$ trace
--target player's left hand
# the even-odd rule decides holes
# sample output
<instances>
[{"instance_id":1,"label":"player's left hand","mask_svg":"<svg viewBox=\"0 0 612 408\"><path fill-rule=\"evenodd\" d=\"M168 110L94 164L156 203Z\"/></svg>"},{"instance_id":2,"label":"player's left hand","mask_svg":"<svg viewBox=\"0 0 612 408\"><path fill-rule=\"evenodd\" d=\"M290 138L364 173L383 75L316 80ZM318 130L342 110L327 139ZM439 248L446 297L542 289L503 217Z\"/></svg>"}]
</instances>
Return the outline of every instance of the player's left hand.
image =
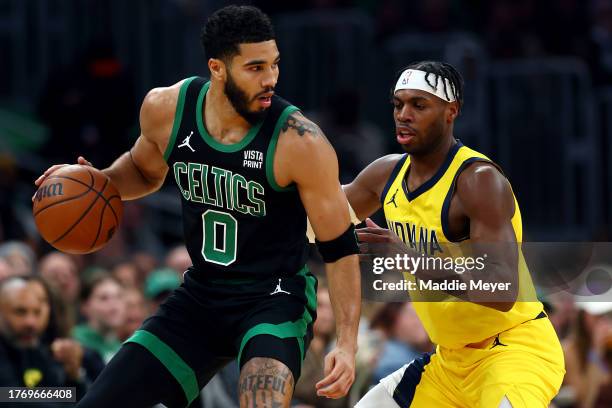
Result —
<instances>
[{"instance_id":1,"label":"player's left hand","mask_svg":"<svg viewBox=\"0 0 612 408\"><path fill-rule=\"evenodd\" d=\"M316 384L317 394L319 396L335 399L341 398L347 394L355 378L355 351L344 348L340 346L336 346L325 358L324 369L325 378L324 378Z\"/></svg>"},{"instance_id":2,"label":"player's left hand","mask_svg":"<svg viewBox=\"0 0 612 408\"><path fill-rule=\"evenodd\" d=\"M406 247L395 233L388 229L380 227L369 218L365 220L366 227L362 228L356 229L357 238L360 243L394 244L398 244L402 247Z\"/></svg>"},{"instance_id":3,"label":"player's left hand","mask_svg":"<svg viewBox=\"0 0 612 408\"><path fill-rule=\"evenodd\" d=\"M41 175L34 181L35 186L38 187L44 182L46 178L56 171L63 167L70 165L68 164L57 164L50 167ZM82 156L78 156L77 160L77 164L82 165L93 167L92 163L87 160ZM36 196L36 192L31 199L33 203Z\"/></svg>"}]
</instances>

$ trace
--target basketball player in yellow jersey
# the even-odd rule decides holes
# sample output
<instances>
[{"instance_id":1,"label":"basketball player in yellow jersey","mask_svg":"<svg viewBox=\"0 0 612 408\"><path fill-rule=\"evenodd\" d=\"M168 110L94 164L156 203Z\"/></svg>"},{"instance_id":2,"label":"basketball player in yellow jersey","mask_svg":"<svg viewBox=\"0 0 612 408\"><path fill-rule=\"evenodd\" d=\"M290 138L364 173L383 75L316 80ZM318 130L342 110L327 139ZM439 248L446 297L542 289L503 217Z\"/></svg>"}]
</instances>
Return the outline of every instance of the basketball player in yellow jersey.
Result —
<instances>
[{"instance_id":1,"label":"basketball player in yellow jersey","mask_svg":"<svg viewBox=\"0 0 612 408\"><path fill-rule=\"evenodd\" d=\"M434 256L446 256L456 250L460 241L474 250L485 243L512 246L515 251L500 251L489 258L483 275L491 282L514 282L516 289L497 299L474 298L469 288L460 294L452 293L465 301L414 302L414 307L431 339L437 346L434 352L411 362L382 380L357 404L357 408L415 407L444 407L523 408L546 407L559 390L565 370L562 351L555 332L534 292L529 273L519 248L522 237L521 215L510 184L497 165L485 156L463 145L453 137L453 124L460 111L463 92L463 81L456 69L446 63L427 61L411 65L399 73L392 90L397 141L407 154L386 156L372 163L344 188L356 216L362 221L382 206L390 230L381 228L368 219L365 227L357 231L360 242L397 244L401 240L408 246ZM416 271L417 280L437 278L432 272ZM470 274L454 276L466 281Z\"/></svg>"}]
</instances>

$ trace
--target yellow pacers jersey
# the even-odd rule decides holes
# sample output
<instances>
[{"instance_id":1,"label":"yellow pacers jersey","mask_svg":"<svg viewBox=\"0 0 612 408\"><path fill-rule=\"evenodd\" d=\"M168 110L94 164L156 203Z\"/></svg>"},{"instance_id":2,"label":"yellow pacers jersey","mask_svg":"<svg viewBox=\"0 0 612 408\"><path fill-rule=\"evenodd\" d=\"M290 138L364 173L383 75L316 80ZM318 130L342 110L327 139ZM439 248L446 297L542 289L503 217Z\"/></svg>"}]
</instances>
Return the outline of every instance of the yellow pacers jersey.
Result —
<instances>
[{"instance_id":1,"label":"yellow pacers jersey","mask_svg":"<svg viewBox=\"0 0 612 408\"><path fill-rule=\"evenodd\" d=\"M460 255L459 244L448 239L448 213L455 186L456 178L467 165L476 161L492 162L487 157L465 146L459 142L449 150L447 158L434 176L414 191L409 192L405 182L405 176L410 164L409 154L402 157L393 171L382 195L383 208L388 225L406 244L419 252L442 257L456 257ZM418 302L418 293L412 293L415 309L432 341L440 346L453 349L460 348L471 343L477 343L536 317L543 309L542 304L537 300L529 272L521 252L519 251L519 299L527 299L532 301L517 301L509 312L503 312L465 301L440 301ZM515 213L512 219L512 223L518 243L522 242L522 227L520 210L515 198ZM469 237L465 237L462 246L469 241Z\"/></svg>"}]
</instances>

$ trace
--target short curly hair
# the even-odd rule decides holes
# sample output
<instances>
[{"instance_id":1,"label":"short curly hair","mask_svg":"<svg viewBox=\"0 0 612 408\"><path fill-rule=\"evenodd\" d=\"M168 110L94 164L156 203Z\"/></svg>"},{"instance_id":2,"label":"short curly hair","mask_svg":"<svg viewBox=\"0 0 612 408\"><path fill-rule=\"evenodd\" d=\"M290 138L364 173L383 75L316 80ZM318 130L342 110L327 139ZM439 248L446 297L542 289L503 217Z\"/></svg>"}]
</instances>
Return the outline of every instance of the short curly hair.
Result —
<instances>
[{"instance_id":1,"label":"short curly hair","mask_svg":"<svg viewBox=\"0 0 612 408\"><path fill-rule=\"evenodd\" d=\"M201 42L207 59L213 58L226 59L230 58L239 53L239 44L244 43L256 43L275 39L274 29L269 17L258 8L251 6L241 6L231 5L215 11L208 19L201 33Z\"/></svg>"}]
</instances>

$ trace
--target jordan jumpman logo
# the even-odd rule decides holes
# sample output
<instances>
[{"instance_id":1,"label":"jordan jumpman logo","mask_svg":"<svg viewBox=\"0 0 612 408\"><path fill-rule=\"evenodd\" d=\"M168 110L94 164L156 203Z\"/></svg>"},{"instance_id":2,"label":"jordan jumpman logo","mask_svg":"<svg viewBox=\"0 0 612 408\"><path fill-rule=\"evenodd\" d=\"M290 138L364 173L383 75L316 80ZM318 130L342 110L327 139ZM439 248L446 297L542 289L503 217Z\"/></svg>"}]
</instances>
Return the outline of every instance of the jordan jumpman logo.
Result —
<instances>
[{"instance_id":1,"label":"jordan jumpman logo","mask_svg":"<svg viewBox=\"0 0 612 408\"><path fill-rule=\"evenodd\" d=\"M395 200L396 198L397 192L398 194L399 189L396 189L396 191L391 198L386 204L390 204L393 203L396 209L398 206Z\"/></svg>"},{"instance_id":2,"label":"jordan jumpman logo","mask_svg":"<svg viewBox=\"0 0 612 408\"><path fill-rule=\"evenodd\" d=\"M505 344L501 343L501 341L499 339L499 334L495 337L492 347L491 345L491 349L497 346L508 346Z\"/></svg>"},{"instance_id":3,"label":"jordan jumpman logo","mask_svg":"<svg viewBox=\"0 0 612 408\"><path fill-rule=\"evenodd\" d=\"M279 277L278 282L278 283L274 291L270 293L270 295L274 295L280 293L290 294L290 292L286 291L281 288L281 280Z\"/></svg>"},{"instance_id":4,"label":"jordan jumpman logo","mask_svg":"<svg viewBox=\"0 0 612 408\"><path fill-rule=\"evenodd\" d=\"M190 145L190 139L193 134L193 131L191 131L190 135L185 138L182 143L178 146L179 148L182 147L187 146L192 152L196 152L195 151Z\"/></svg>"}]
</instances>

